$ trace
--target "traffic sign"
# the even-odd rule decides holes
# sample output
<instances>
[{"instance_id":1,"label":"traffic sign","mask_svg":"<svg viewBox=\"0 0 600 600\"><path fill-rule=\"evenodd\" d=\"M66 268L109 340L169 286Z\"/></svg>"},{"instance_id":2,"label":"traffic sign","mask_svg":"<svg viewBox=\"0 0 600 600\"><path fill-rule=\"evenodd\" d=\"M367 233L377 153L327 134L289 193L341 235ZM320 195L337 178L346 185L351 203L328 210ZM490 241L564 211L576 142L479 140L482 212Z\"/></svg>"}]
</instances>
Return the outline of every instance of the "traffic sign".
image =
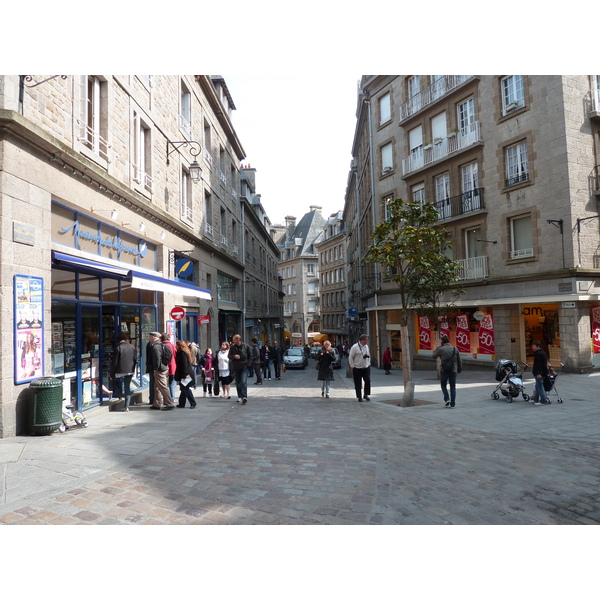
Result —
<instances>
[{"instance_id":1,"label":"traffic sign","mask_svg":"<svg viewBox=\"0 0 600 600\"><path fill-rule=\"evenodd\" d=\"M175 307L171 310L170 314L171 318L175 320L182 320L185 315L185 309L181 307Z\"/></svg>"}]
</instances>

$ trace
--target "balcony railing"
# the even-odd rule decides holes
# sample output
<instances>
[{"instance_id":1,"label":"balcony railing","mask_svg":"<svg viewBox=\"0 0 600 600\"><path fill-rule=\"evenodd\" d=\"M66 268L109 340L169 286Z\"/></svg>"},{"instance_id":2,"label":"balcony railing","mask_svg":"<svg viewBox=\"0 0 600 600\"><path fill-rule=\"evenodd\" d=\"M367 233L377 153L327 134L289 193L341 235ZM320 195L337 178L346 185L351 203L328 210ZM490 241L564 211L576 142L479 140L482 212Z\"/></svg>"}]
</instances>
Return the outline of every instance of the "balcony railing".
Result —
<instances>
[{"instance_id":1,"label":"balcony railing","mask_svg":"<svg viewBox=\"0 0 600 600\"><path fill-rule=\"evenodd\" d=\"M400 111L401 121L406 119L412 116L430 104L436 101L444 95L461 85L473 77L473 75L447 75L431 84L424 92L418 93L401 106Z\"/></svg>"},{"instance_id":2,"label":"balcony railing","mask_svg":"<svg viewBox=\"0 0 600 600\"><path fill-rule=\"evenodd\" d=\"M478 279L482 279L488 277L488 256L478 256L480 257L475 257L458 260L460 267L458 278L459 281Z\"/></svg>"},{"instance_id":3,"label":"balcony railing","mask_svg":"<svg viewBox=\"0 0 600 600\"><path fill-rule=\"evenodd\" d=\"M225 246L226 248L228 245L228 241L227 237L221 234L221 245Z\"/></svg>"},{"instance_id":4,"label":"balcony railing","mask_svg":"<svg viewBox=\"0 0 600 600\"><path fill-rule=\"evenodd\" d=\"M80 134L79 135L78 140L96 153L103 159L109 162L108 151L110 147L106 139L103 138L98 132L91 128L85 123L83 121L77 120Z\"/></svg>"},{"instance_id":5,"label":"balcony railing","mask_svg":"<svg viewBox=\"0 0 600 600\"><path fill-rule=\"evenodd\" d=\"M153 179L144 171L137 165L133 163L134 173L133 177L134 181L144 186L147 191L151 193L153 192Z\"/></svg>"},{"instance_id":6,"label":"balcony railing","mask_svg":"<svg viewBox=\"0 0 600 600\"><path fill-rule=\"evenodd\" d=\"M439 214L438 220L443 220L455 217L485 208L484 201L484 188L478 188L465 192L459 195L435 202Z\"/></svg>"},{"instance_id":7,"label":"balcony railing","mask_svg":"<svg viewBox=\"0 0 600 600\"><path fill-rule=\"evenodd\" d=\"M530 257L534 256L533 252L533 248L524 248L526 249L512 250L510 253L510 258L512 259L516 259Z\"/></svg>"},{"instance_id":8,"label":"balcony railing","mask_svg":"<svg viewBox=\"0 0 600 600\"><path fill-rule=\"evenodd\" d=\"M445 138L440 138L432 144L422 148L416 149L411 152L411 156L403 159L402 164L404 176L423 167L441 160L454 153L460 151L481 141L481 122L477 121L456 133L451 134Z\"/></svg>"},{"instance_id":9,"label":"balcony railing","mask_svg":"<svg viewBox=\"0 0 600 600\"><path fill-rule=\"evenodd\" d=\"M208 235L213 236L213 227L209 223L205 223L204 226L204 232Z\"/></svg>"},{"instance_id":10,"label":"balcony railing","mask_svg":"<svg viewBox=\"0 0 600 600\"><path fill-rule=\"evenodd\" d=\"M186 137L191 138L192 134L192 130L191 125L189 121L185 115L181 114L179 116L179 122L180 130L184 132L186 136Z\"/></svg>"},{"instance_id":11,"label":"balcony railing","mask_svg":"<svg viewBox=\"0 0 600 600\"><path fill-rule=\"evenodd\" d=\"M591 91L591 108L592 112L600 112L600 87L594 87Z\"/></svg>"}]
</instances>

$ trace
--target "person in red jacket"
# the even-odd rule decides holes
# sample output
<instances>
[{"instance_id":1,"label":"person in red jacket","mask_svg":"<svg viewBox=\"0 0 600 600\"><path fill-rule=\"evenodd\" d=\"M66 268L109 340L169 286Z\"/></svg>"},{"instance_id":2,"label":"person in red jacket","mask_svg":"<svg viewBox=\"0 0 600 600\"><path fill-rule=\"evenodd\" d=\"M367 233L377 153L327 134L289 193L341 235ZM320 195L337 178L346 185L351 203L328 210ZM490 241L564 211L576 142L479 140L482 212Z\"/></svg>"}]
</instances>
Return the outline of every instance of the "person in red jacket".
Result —
<instances>
[{"instance_id":1,"label":"person in red jacket","mask_svg":"<svg viewBox=\"0 0 600 600\"><path fill-rule=\"evenodd\" d=\"M390 347L387 347L384 352L383 355L382 360L382 364L385 371L385 374L391 374L390 370L391 370L392 365L391 352Z\"/></svg>"},{"instance_id":2,"label":"person in red jacket","mask_svg":"<svg viewBox=\"0 0 600 600\"><path fill-rule=\"evenodd\" d=\"M175 377L175 373L177 368L176 361L176 354L177 350L174 344L170 340L170 335L167 333L163 333L161 336L162 343L170 347L172 354L172 356L168 366L168 384L172 399L175 398L176 384Z\"/></svg>"}]
</instances>

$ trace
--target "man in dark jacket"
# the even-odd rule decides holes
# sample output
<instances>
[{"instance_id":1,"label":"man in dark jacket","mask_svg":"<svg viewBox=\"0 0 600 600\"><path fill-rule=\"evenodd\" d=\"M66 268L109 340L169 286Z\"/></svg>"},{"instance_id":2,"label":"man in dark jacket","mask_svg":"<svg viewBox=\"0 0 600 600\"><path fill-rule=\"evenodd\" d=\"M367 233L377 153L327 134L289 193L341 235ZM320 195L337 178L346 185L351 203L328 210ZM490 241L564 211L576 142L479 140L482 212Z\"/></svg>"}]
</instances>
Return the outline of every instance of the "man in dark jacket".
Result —
<instances>
[{"instance_id":1,"label":"man in dark jacket","mask_svg":"<svg viewBox=\"0 0 600 600\"><path fill-rule=\"evenodd\" d=\"M263 381L261 369L261 349L259 348L257 338L252 338L251 355L250 363L254 370L256 376L256 380L255 385L262 385Z\"/></svg>"},{"instance_id":2,"label":"man in dark jacket","mask_svg":"<svg viewBox=\"0 0 600 600\"><path fill-rule=\"evenodd\" d=\"M158 332L151 332L149 336L151 344L147 358L147 370L152 369L154 376L154 400L151 408L163 410L172 410L175 406L169 390L167 375L168 371L168 366L163 364L162 360L163 350L163 345L161 339L161 334Z\"/></svg>"},{"instance_id":3,"label":"man in dark jacket","mask_svg":"<svg viewBox=\"0 0 600 600\"><path fill-rule=\"evenodd\" d=\"M132 378L135 372L137 361L136 351L134 346L130 342L129 334L126 332L121 332L118 337L119 342L114 353L110 373L110 377L114 382L114 391L116 396L125 400L123 411L128 413L131 399L131 391L130 386Z\"/></svg>"},{"instance_id":4,"label":"man in dark jacket","mask_svg":"<svg viewBox=\"0 0 600 600\"><path fill-rule=\"evenodd\" d=\"M238 397L238 403L247 404L247 378L248 374L247 367L250 357L250 348L247 344L243 343L239 334L233 336L229 354L230 371L234 375Z\"/></svg>"},{"instance_id":5,"label":"man in dark jacket","mask_svg":"<svg viewBox=\"0 0 600 600\"><path fill-rule=\"evenodd\" d=\"M273 350L273 362L275 373L276 379L280 380L281 374L281 366L283 363L283 349L279 345L278 341L275 340Z\"/></svg>"},{"instance_id":6,"label":"man in dark jacket","mask_svg":"<svg viewBox=\"0 0 600 600\"><path fill-rule=\"evenodd\" d=\"M531 346L534 353L534 360L532 370L535 380L535 386L536 398L535 405L544 405L548 404L547 398L543 382L546 375L548 375L548 361L546 353L543 350L539 341L532 341Z\"/></svg>"},{"instance_id":7,"label":"man in dark jacket","mask_svg":"<svg viewBox=\"0 0 600 600\"><path fill-rule=\"evenodd\" d=\"M456 381L458 371L462 369L462 364L460 354L456 348L450 344L450 339L445 335L441 335L441 346L434 350L432 357L435 359L440 357L441 363L440 383L446 408L454 408L456 400ZM450 396L448 393L447 386L449 382L450 388Z\"/></svg>"}]
</instances>

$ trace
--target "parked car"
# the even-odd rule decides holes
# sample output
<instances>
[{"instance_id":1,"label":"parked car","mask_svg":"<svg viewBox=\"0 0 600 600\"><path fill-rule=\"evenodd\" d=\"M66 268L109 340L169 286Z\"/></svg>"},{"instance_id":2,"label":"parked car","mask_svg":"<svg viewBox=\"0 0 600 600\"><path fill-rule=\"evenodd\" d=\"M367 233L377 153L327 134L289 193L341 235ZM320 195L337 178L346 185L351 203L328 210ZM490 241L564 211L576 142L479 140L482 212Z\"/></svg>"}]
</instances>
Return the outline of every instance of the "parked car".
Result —
<instances>
[{"instance_id":1,"label":"parked car","mask_svg":"<svg viewBox=\"0 0 600 600\"><path fill-rule=\"evenodd\" d=\"M320 345L315 345L310 348L310 358L315 359L318 354L322 351L322 346Z\"/></svg>"},{"instance_id":2,"label":"parked car","mask_svg":"<svg viewBox=\"0 0 600 600\"><path fill-rule=\"evenodd\" d=\"M341 368L341 356L337 348L332 348L332 352L334 353L335 359L333 363L332 364L333 369L337 369Z\"/></svg>"},{"instance_id":3,"label":"parked car","mask_svg":"<svg viewBox=\"0 0 600 600\"><path fill-rule=\"evenodd\" d=\"M284 351L283 359L284 365L288 368L298 368L305 369L308 364L308 360L306 356L302 347L293 347Z\"/></svg>"}]
</instances>

